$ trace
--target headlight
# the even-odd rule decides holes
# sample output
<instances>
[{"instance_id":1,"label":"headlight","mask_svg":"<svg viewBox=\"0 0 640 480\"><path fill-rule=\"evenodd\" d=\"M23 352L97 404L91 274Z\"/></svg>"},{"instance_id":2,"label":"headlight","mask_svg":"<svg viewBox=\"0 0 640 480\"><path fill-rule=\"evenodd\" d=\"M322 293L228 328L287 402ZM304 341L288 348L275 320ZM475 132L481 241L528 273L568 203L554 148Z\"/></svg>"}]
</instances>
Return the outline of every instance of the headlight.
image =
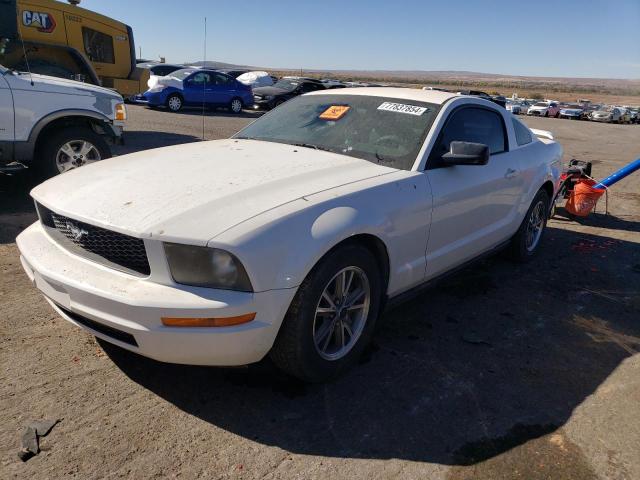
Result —
<instances>
[{"instance_id":1,"label":"headlight","mask_svg":"<svg viewBox=\"0 0 640 480\"><path fill-rule=\"evenodd\" d=\"M156 93L161 91L165 89L166 87L166 86L161 84L157 84L149 90L149 92Z\"/></svg>"},{"instance_id":2,"label":"headlight","mask_svg":"<svg viewBox=\"0 0 640 480\"><path fill-rule=\"evenodd\" d=\"M122 121L126 120L127 116L125 104L123 103L117 103L115 107L115 120Z\"/></svg>"},{"instance_id":3,"label":"headlight","mask_svg":"<svg viewBox=\"0 0 640 480\"><path fill-rule=\"evenodd\" d=\"M204 287L251 292L252 286L244 267L234 255L224 250L212 248L171 243L164 243L164 247L173 280L181 284Z\"/></svg>"}]
</instances>

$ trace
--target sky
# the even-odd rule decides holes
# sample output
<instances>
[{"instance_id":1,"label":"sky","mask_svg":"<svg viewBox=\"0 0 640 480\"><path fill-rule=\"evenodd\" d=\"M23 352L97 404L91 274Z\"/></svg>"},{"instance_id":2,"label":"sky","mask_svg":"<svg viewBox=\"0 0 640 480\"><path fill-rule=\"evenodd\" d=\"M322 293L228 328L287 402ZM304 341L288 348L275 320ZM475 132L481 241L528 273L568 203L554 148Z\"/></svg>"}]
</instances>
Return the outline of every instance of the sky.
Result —
<instances>
[{"instance_id":1,"label":"sky","mask_svg":"<svg viewBox=\"0 0 640 480\"><path fill-rule=\"evenodd\" d=\"M204 52L204 18L207 18L207 60L274 68L369 70L458 70L515 75L620 78L640 79L640 0L353 0L83 0L81 6L120 20L133 28L137 51L141 46L143 58L154 59L164 55L167 62L188 62L202 60Z\"/></svg>"}]
</instances>

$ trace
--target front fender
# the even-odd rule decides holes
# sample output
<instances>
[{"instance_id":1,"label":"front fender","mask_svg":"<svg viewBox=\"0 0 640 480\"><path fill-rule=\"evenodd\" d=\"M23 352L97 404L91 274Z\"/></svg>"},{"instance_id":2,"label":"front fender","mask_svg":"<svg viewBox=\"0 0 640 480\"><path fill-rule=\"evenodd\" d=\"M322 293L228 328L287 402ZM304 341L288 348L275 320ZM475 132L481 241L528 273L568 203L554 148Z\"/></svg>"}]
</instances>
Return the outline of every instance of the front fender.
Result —
<instances>
[{"instance_id":1,"label":"front fender","mask_svg":"<svg viewBox=\"0 0 640 480\"><path fill-rule=\"evenodd\" d=\"M256 291L297 287L322 257L338 244L356 235L373 235L385 245L389 259L389 278L388 293L392 294L422 281L425 273L425 250L431 216L431 193L425 175L415 172L402 172L403 178L376 185L378 178L362 182L371 186L345 195L340 195L341 188L299 199L250 219L213 238L208 246L229 249L243 262Z\"/></svg>"}]
</instances>

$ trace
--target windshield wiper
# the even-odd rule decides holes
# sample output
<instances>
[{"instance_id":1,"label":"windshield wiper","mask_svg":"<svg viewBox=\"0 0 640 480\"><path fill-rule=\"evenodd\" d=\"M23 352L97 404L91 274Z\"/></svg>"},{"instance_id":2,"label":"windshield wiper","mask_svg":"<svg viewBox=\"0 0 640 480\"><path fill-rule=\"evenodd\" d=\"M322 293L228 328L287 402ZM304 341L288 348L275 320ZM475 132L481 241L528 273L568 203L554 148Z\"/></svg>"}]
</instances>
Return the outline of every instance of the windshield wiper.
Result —
<instances>
[{"instance_id":1,"label":"windshield wiper","mask_svg":"<svg viewBox=\"0 0 640 480\"><path fill-rule=\"evenodd\" d=\"M309 148L322 151L333 152L333 150L329 148L309 143L292 143L291 145L300 147Z\"/></svg>"}]
</instances>

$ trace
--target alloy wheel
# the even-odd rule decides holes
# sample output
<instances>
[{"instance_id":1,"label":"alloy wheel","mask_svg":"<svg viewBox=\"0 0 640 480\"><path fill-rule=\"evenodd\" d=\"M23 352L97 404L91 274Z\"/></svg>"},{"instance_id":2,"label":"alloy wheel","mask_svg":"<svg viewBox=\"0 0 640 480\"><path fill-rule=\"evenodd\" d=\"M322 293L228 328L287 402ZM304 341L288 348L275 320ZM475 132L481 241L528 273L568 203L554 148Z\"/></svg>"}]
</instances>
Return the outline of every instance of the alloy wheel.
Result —
<instances>
[{"instance_id":1,"label":"alloy wheel","mask_svg":"<svg viewBox=\"0 0 640 480\"><path fill-rule=\"evenodd\" d=\"M525 246L528 252L533 252L537 246L541 238L545 223L545 202L539 201L531 211L527 224L525 240Z\"/></svg>"},{"instance_id":2,"label":"alloy wheel","mask_svg":"<svg viewBox=\"0 0 640 480\"><path fill-rule=\"evenodd\" d=\"M318 354L325 360L333 361L341 359L354 347L363 331L367 320L371 301L371 290L369 281L365 272L356 266L350 266L341 270L328 282L323 291L316 308L313 324L313 339Z\"/></svg>"},{"instance_id":3,"label":"alloy wheel","mask_svg":"<svg viewBox=\"0 0 640 480\"><path fill-rule=\"evenodd\" d=\"M59 173L63 173L72 169L101 160L101 156L97 148L91 142L84 140L70 140L62 145L57 152L55 161Z\"/></svg>"}]
</instances>

